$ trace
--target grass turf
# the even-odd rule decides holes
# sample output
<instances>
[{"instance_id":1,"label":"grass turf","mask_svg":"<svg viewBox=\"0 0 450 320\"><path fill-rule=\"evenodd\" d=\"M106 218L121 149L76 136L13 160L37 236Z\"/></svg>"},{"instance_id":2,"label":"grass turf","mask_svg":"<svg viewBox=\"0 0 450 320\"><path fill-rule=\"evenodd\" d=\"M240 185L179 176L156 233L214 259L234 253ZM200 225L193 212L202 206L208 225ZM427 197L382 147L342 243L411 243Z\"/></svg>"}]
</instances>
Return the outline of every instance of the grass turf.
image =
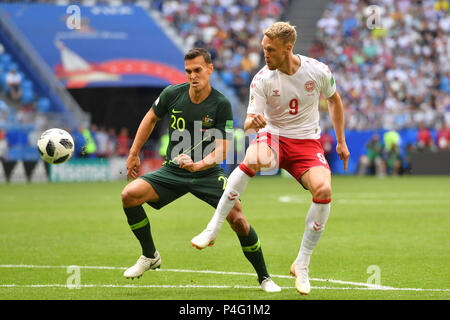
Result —
<instances>
[{"instance_id":1,"label":"grass turf","mask_svg":"<svg viewBox=\"0 0 450 320\"><path fill-rule=\"evenodd\" d=\"M3 184L0 189L0 300L19 299L83 299L228 300L322 300L340 299L357 300L392 299L450 299L450 189L450 177L405 177L381 179L369 177L339 176L333 177L333 195L332 210L324 233L313 255L310 267L312 291L309 296L299 296L294 287L294 279L289 277L289 267L297 255L304 227L304 220L311 201L311 195L291 178L257 176L252 180L242 198L244 213L259 235L268 268L274 279L283 289L281 293L265 293L259 288L254 271L241 252L238 239L228 226L224 227L213 247L199 251L190 246L190 240L204 228L213 213L213 209L193 196L188 195L158 211L145 206L150 221L155 244L163 259L162 271L148 271L142 278L131 281L123 278L122 274L125 268L134 264L140 253L139 245L130 230L121 207L120 193L126 182L96 183ZM71 265L79 266L79 289L69 289L67 283L71 284L75 273L66 267ZM365 285L371 276L379 279L383 289ZM375 275L371 270L379 270Z\"/></svg>"}]
</instances>

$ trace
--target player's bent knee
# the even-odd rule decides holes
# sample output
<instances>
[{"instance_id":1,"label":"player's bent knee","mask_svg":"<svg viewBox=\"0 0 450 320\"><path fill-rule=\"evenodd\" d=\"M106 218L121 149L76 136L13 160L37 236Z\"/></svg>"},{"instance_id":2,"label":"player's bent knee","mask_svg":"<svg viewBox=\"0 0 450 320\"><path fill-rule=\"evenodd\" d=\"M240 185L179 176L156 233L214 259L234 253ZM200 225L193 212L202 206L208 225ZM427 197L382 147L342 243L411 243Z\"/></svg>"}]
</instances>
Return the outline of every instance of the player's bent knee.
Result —
<instances>
[{"instance_id":1,"label":"player's bent knee","mask_svg":"<svg viewBox=\"0 0 450 320\"><path fill-rule=\"evenodd\" d=\"M148 183L141 179L138 179L127 185L123 190L121 194L122 202L124 208L136 206L144 204L146 202L155 202L159 201L159 196L154 189L152 185Z\"/></svg>"},{"instance_id":2,"label":"player's bent knee","mask_svg":"<svg viewBox=\"0 0 450 320\"><path fill-rule=\"evenodd\" d=\"M141 195L136 194L135 190L126 187L122 192L121 194L122 204L124 208L132 207L140 205L144 203L145 201Z\"/></svg>"},{"instance_id":3,"label":"player's bent knee","mask_svg":"<svg viewBox=\"0 0 450 320\"><path fill-rule=\"evenodd\" d=\"M128 207L132 207L138 205L136 199L130 191L126 188L122 191L121 196L121 198L123 207L127 208Z\"/></svg>"},{"instance_id":4,"label":"player's bent knee","mask_svg":"<svg viewBox=\"0 0 450 320\"><path fill-rule=\"evenodd\" d=\"M322 200L326 200L331 199L331 186L327 183L323 183L314 189L313 194L314 199Z\"/></svg>"}]
</instances>

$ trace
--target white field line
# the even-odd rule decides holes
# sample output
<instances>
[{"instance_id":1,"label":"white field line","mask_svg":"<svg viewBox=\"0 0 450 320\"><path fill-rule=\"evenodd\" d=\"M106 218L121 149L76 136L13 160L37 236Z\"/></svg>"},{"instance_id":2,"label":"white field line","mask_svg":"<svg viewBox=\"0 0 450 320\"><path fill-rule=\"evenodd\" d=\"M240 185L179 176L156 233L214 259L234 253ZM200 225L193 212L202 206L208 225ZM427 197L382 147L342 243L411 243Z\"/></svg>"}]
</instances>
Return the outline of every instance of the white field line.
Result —
<instances>
[{"instance_id":1,"label":"white field line","mask_svg":"<svg viewBox=\"0 0 450 320\"><path fill-rule=\"evenodd\" d=\"M396 288L388 286L384 286L358 282L347 281L328 279L310 278L310 281L324 282L350 285L359 287L311 287L315 289L334 290L365 290L420 291L450 292L450 289L433 289L411 288ZM167 288L231 288L252 289L261 288L258 286L242 286L238 285L234 286L220 285L123 285L101 284L91 284L87 285L80 285L79 288ZM79 266L73 265L63 266L35 265L16 265L7 264L3 265L0 265L0 268L35 268L40 269L66 269L69 267L78 267L82 269L109 270L125 270L127 267L97 266ZM256 275L252 273L228 272L223 271L203 270L168 269L160 269L155 272L176 272L193 273L216 274L229 275L252 276ZM0 288L32 288L55 287L67 287L67 284L35 284L31 285L9 284L0 284ZM272 278L283 278L292 279L292 276L282 275L271 275ZM293 287L281 287L284 288L295 288Z\"/></svg>"},{"instance_id":2,"label":"white field line","mask_svg":"<svg viewBox=\"0 0 450 320\"><path fill-rule=\"evenodd\" d=\"M260 289L260 286L244 286L238 285L234 286L224 285L124 285L102 284L93 284L74 286L70 287L66 284L37 284L31 285L9 284L2 284L0 288L66 288L70 289L93 288L128 288L143 289L154 288L173 289L171 288L180 289L200 288L213 289ZM410 288L395 288L379 286L381 287L364 287L366 288L358 287L321 287L311 286L312 289L327 290L369 290L392 291L419 291L450 292L450 289L432 289ZM281 286L282 289L295 289L295 286Z\"/></svg>"}]
</instances>

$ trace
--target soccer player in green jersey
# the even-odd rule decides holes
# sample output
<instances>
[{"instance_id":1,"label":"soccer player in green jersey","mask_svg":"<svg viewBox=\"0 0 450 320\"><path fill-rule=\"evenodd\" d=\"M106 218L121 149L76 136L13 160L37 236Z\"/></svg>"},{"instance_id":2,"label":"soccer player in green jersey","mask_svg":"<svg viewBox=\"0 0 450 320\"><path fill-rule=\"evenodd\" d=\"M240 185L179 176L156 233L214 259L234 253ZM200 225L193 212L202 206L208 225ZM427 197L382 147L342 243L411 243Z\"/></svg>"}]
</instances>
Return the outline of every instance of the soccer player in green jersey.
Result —
<instances>
[{"instance_id":1,"label":"soccer player in green jersey","mask_svg":"<svg viewBox=\"0 0 450 320\"><path fill-rule=\"evenodd\" d=\"M224 95L211 86L210 77L213 71L213 66L209 52L201 48L194 48L185 54L185 69L188 83L167 86L144 117L138 129L127 159L127 180L134 179L122 190L122 202L124 211L131 229L141 244L142 254L135 264L123 273L126 278L140 277L146 270L160 268L161 258L156 248L151 234L150 223L142 205L146 203L157 210L161 208L189 192L198 198L216 208L225 188L227 176L219 165L225 159L230 141L225 134L233 129L233 116L230 102ZM270 277L267 271L259 239L255 231L249 224L242 211L241 205L238 200L227 217L227 221L236 233L245 256L253 266L257 274L262 289L267 292L276 292L281 290ZM160 169L138 177L140 166L139 152L151 134L157 121L162 118L168 113L170 139L166 154L166 160Z\"/></svg>"}]
</instances>

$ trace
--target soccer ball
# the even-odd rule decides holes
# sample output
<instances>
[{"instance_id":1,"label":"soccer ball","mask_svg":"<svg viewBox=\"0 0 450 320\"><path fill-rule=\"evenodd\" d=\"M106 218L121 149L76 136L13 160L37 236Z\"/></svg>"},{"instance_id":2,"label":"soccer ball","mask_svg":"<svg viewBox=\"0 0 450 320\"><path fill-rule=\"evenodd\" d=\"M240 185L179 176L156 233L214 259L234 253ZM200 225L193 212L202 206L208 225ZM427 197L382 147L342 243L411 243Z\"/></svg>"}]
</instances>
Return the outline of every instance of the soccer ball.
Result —
<instances>
[{"instance_id":1,"label":"soccer ball","mask_svg":"<svg viewBox=\"0 0 450 320\"><path fill-rule=\"evenodd\" d=\"M37 142L38 151L42 159L46 162L50 164L60 164L66 162L73 155L74 149L74 141L71 135L67 131L57 128L52 128L42 133L40 137Z\"/></svg>"}]
</instances>

